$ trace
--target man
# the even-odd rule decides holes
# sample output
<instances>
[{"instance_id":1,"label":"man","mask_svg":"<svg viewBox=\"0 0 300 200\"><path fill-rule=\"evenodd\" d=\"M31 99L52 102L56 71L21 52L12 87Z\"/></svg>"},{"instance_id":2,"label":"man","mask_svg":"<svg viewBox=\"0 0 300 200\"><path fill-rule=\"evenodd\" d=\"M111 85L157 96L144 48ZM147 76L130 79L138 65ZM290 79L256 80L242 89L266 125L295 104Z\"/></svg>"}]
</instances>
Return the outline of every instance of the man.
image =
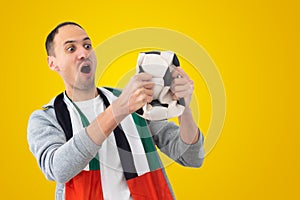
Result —
<instances>
[{"instance_id":1,"label":"man","mask_svg":"<svg viewBox=\"0 0 300 200\"><path fill-rule=\"evenodd\" d=\"M181 78L175 78L171 87L175 98L184 98L186 107L180 118L180 130L175 124L164 121L144 121L133 113L144 105L152 101L153 87L150 74L142 73L133 76L119 96L115 96L112 91L104 88L99 88L95 86L96 57L93 50L91 41L84 29L78 24L71 22L65 22L57 26L48 36L46 42L46 48L48 56L48 64L50 69L58 73L62 78L66 88L65 92L55 98L41 110L35 111L30 117L28 127L28 140L30 149L36 158L42 171L49 180L53 180L57 182L56 199L76 199L80 200L87 199L91 200L98 199L126 200L133 199L171 199L175 198L160 160L155 149L154 144L162 151L177 162L185 166L200 167L203 160L203 137L193 120L191 110L189 106L193 90L193 83L182 69L174 70L172 76Z\"/></svg>"}]
</instances>

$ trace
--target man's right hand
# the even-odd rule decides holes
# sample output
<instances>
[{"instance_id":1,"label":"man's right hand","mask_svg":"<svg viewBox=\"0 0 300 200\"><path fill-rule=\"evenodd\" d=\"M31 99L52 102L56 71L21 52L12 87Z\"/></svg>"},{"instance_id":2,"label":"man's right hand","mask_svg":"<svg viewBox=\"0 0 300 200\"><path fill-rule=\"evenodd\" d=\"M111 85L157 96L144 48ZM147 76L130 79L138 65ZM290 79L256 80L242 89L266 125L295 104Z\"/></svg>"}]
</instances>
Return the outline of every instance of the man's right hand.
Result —
<instances>
[{"instance_id":1,"label":"man's right hand","mask_svg":"<svg viewBox=\"0 0 300 200\"><path fill-rule=\"evenodd\" d=\"M113 113L117 123L118 123L123 120L126 116L136 111L142 107L147 103L151 102L153 98L153 91L154 83L150 80L152 80L152 75L145 73L140 73L133 76L125 87L120 96L112 103L112 107Z\"/></svg>"},{"instance_id":2,"label":"man's right hand","mask_svg":"<svg viewBox=\"0 0 300 200\"><path fill-rule=\"evenodd\" d=\"M101 145L103 142L121 121L128 115L134 112L143 106L148 102L150 103L152 100L154 83L151 82L152 76L143 72L132 77L124 89L119 97L106 109L100 114L98 116L86 129L88 135L97 145Z\"/></svg>"}]
</instances>

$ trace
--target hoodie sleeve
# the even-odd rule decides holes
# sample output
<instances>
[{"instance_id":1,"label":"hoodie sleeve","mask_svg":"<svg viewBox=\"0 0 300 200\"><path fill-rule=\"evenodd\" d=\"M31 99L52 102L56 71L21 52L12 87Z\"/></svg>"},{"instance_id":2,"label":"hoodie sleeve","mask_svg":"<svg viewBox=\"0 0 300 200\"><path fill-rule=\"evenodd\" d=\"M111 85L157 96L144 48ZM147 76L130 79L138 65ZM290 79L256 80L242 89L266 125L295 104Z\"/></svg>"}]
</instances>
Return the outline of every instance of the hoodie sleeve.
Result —
<instances>
[{"instance_id":1,"label":"hoodie sleeve","mask_svg":"<svg viewBox=\"0 0 300 200\"><path fill-rule=\"evenodd\" d=\"M49 108L45 110L38 110L32 113L29 120L27 131L27 138L30 150L33 154L37 161L39 166L47 179L61 183L65 183L79 173L97 153L100 147L93 142L86 133L84 128L74 135L70 140L66 141L65 133L63 131L61 127L57 122L53 108Z\"/></svg>"},{"instance_id":2,"label":"hoodie sleeve","mask_svg":"<svg viewBox=\"0 0 300 200\"><path fill-rule=\"evenodd\" d=\"M199 138L197 142L193 144L188 144L184 143L180 137L180 133L179 128L175 123L166 121L165 119L161 121L152 121L148 122L149 127L151 132L153 136L154 141L159 149L169 157L174 160L178 163L184 166L195 167L199 167L202 165L204 157L204 149L203 145L204 141L203 135L199 129Z\"/></svg>"}]
</instances>

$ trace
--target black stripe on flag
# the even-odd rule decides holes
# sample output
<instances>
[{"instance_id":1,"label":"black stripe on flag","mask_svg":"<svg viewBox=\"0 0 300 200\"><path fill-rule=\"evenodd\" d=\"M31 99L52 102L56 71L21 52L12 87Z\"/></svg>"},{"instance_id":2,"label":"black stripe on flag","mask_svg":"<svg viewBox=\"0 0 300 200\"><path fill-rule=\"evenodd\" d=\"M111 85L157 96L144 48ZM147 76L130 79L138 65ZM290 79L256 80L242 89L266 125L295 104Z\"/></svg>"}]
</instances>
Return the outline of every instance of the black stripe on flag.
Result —
<instances>
[{"instance_id":1,"label":"black stripe on flag","mask_svg":"<svg viewBox=\"0 0 300 200\"><path fill-rule=\"evenodd\" d=\"M123 170L124 175L126 179L127 180L137 177L138 175L136 171L136 169L134 165L133 156L131 152L131 149L124 132L117 126L114 131L114 134L118 149L119 156L121 161L121 163Z\"/></svg>"},{"instance_id":2,"label":"black stripe on flag","mask_svg":"<svg viewBox=\"0 0 300 200\"><path fill-rule=\"evenodd\" d=\"M67 108L67 106L64 102L63 97L64 99L64 95L62 92L61 94L57 96L54 102L54 108L56 116L57 119L63 130L65 134L66 138L67 141L72 138L73 134L73 131L71 121L70 114Z\"/></svg>"}]
</instances>

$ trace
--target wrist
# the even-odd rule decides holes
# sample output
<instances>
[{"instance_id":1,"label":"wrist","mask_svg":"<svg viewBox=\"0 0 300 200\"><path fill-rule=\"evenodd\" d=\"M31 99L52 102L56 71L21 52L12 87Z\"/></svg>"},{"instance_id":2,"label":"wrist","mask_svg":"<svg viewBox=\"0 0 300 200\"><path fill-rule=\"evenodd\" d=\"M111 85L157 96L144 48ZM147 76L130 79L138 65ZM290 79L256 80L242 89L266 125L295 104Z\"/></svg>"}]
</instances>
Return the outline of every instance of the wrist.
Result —
<instances>
[{"instance_id":1,"label":"wrist","mask_svg":"<svg viewBox=\"0 0 300 200\"><path fill-rule=\"evenodd\" d=\"M181 115L181 120L184 120L182 119L187 120L189 120L187 121L193 120L193 113L191 108L189 107L185 107L185 108L182 114Z\"/></svg>"},{"instance_id":2,"label":"wrist","mask_svg":"<svg viewBox=\"0 0 300 200\"><path fill-rule=\"evenodd\" d=\"M113 114L111 106L109 106L105 111L98 115L96 119L86 128L86 131L87 133L90 137L97 145L101 145L104 140L105 140L118 124L115 119Z\"/></svg>"},{"instance_id":3,"label":"wrist","mask_svg":"<svg viewBox=\"0 0 300 200\"><path fill-rule=\"evenodd\" d=\"M187 114L191 114L192 112L192 111L189 105L185 105L184 111L183 111L182 115Z\"/></svg>"},{"instance_id":4,"label":"wrist","mask_svg":"<svg viewBox=\"0 0 300 200\"><path fill-rule=\"evenodd\" d=\"M128 109L126 105L126 103L122 102L123 101L119 98L117 99L113 102L112 101L111 108L112 114L117 124L118 124L129 114Z\"/></svg>"},{"instance_id":5,"label":"wrist","mask_svg":"<svg viewBox=\"0 0 300 200\"><path fill-rule=\"evenodd\" d=\"M184 97L185 106L186 108L190 108L191 98L191 96L187 96L189 97Z\"/></svg>"}]
</instances>

